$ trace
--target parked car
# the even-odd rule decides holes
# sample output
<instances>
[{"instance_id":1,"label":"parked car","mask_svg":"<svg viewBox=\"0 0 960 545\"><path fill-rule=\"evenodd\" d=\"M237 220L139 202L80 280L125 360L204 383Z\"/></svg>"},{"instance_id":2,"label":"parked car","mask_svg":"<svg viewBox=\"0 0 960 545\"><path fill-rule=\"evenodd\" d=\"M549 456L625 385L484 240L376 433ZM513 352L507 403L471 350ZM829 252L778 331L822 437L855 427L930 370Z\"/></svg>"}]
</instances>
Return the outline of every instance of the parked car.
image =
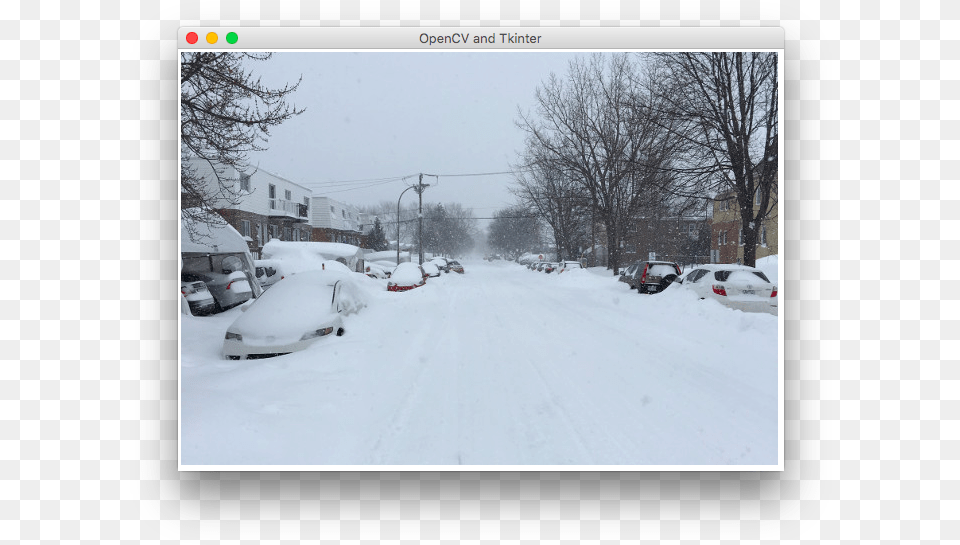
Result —
<instances>
[{"instance_id":1,"label":"parked car","mask_svg":"<svg viewBox=\"0 0 960 545\"><path fill-rule=\"evenodd\" d=\"M183 258L183 267L181 275L181 281L192 282L203 281L215 300L215 310L218 312L230 309L245 302L253 297L250 280L243 271L243 263L239 255L227 254L198 257Z\"/></svg>"},{"instance_id":2,"label":"parked car","mask_svg":"<svg viewBox=\"0 0 960 545\"><path fill-rule=\"evenodd\" d=\"M565 271L573 269L583 269L582 264L578 261L565 261L558 264L558 274L562 273Z\"/></svg>"},{"instance_id":3,"label":"parked car","mask_svg":"<svg viewBox=\"0 0 960 545\"><path fill-rule=\"evenodd\" d=\"M448 261L448 269L451 271L456 272L460 274L464 274L465 272L463 266L459 262L455 260Z\"/></svg>"},{"instance_id":4,"label":"parked car","mask_svg":"<svg viewBox=\"0 0 960 545\"><path fill-rule=\"evenodd\" d=\"M618 280L625 282L633 289L637 289L639 293L658 293L664 290L682 274L681 268L677 263L662 261L638 261L629 267Z\"/></svg>"},{"instance_id":5,"label":"parked car","mask_svg":"<svg viewBox=\"0 0 960 545\"><path fill-rule=\"evenodd\" d=\"M711 299L732 308L748 312L764 312L776 314L778 307L777 299L778 293L777 286L771 283L762 271L752 267L737 265L699 265L678 281L678 286L691 290L702 299Z\"/></svg>"},{"instance_id":6,"label":"parked car","mask_svg":"<svg viewBox=\"0 0 960 545\"><path fill-rule=\"evenodd\" d=\"M365 274L372 278L380 279L384 279L389 277L388 273L380 266L375 263L369 262L365 262Z\"/></svg>"},{"instance_id":7,"label":"parked car","mask_svg":"<svg viewBox=\"0 0 960 545\"><path fill-rule=\"evenodd\" d=\"M448 260L443 257L436 257L432 259L431 258L430 262L437 266L440 271L445 272L449 272L448 265Z\"/></svg>"},{"instance_id":8,"label":"parked car","mask_svg":"<svg viewBox=\"0 0 960 545\"><path fill-rule=\"evenodd\" d=\"M388 261L374 261L373 264L378 265L382 269L383 269L386 275L386 278L390 278L393 270L397 265L397 263Z\"/></svg>"},{"instance_id":9,"label":"parked car","mask_svg":"<svg viewBox=\"0 0 960 545\"><path fill-rule=\"evenodd\" d=\"M549 262L547 262L543 267L542 271L546 273L550 273L554 271L556 269L557 263Z\"/></svg>"},{"instance_id":10,"label":"parked car","mask_svg":"<svg viewBox=\"0 0 960 545\"><path fill-rule=\"evenodd\" d=\"M200 281L186 282L188 281L181 281L181 293L189 305L191 314L196 315L204 315L212 313L215 309L216 304L214 298L207 288L204 282Z\"/></svg>"},{"instance_id":11,"label":"parked car","mask_svg":"<svg viewBox=\"0 0 960 545\"><path fill-rule=\"evenodd\" d=\"M426 281L427 275L421 266L415 263L409 262L399 263L392 272L390 279L387 284L387 289L394 292L405 291L423 286Z\"/></svg>"},{"instance_id":12,"label":"parked car","mask_svg":"<svg viewBox=\"0 0 960 545\"><path fill-rule=\"evenodd\" d=\"M280 260L254 260L255 272L258 281L263 289L265 290L286 276L285 268Z\"/></svg>"},{"instance_id":13,"label":"parked car","mask_svg":"<svg viewBox=\"0 0 960 545\"><path fill-rule=\"evenodd\" d=\"M276 284L248 306L243 307L243 312L227 329L223 346L223 356L233 360L273 357L301 350L329 335L343 335L345 331L343 317L357 312L365 306L361 293L349 276L337 271L322 271L312 270L302 272Z\"/></svg>"},{"instance_id":14,"label":"parked car","mask_svg":"<svg viewBox=\"0 0 960 545\"><path fill-rule=\"evenodd\" d=\"M435 263L431 262L426 262L422 264L422 268L429 277L439 277L441 273L439 267Z\"/></svg>"}]
</instances>

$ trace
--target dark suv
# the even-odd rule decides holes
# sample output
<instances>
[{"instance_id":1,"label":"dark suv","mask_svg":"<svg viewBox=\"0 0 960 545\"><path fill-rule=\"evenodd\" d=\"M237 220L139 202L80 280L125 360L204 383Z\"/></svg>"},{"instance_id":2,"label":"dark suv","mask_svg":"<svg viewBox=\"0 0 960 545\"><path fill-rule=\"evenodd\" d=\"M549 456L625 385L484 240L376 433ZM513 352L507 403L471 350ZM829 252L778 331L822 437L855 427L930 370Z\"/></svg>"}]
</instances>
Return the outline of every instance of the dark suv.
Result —
<instances>
[{"instance_id":1,"label":"dark suv","mask_svg":"<svg viewBox=\"0 0 960 545\"><path fill-rule=\"evenodd\" d=\"M631 289L637 289L639 293L658 293L667 288L681 273L681 268L677 263L661 261L638 261L632 265L620 276L619 280L628 284Z\"/></svg>"}]
</instances>

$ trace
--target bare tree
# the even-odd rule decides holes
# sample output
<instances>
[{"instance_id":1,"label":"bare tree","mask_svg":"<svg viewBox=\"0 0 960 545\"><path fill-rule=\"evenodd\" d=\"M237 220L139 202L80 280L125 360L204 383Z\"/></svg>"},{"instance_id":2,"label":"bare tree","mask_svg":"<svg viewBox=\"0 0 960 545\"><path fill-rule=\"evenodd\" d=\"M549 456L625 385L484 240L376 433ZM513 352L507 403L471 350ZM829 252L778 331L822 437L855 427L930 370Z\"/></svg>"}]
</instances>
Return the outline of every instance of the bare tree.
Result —
<instances>
[{"instance_id":1,"label":"bare tree","mask_svg":"<svg viewBox=\"0 0 960 545\"><path fill-rule=\"evenodd\" d=\"M272 128L305 111L287 103L290 94L297 90L299 82L276 89L264 86L248 67L252 62L267 61L272 55L267 53L196 52L182 52L180 66L181 106L181 195L185 214L189 220L186 224L203 223L213 216L209 212L239 204L241 196L237 180L229 174L248 171L248 153L264 150ZM212 172L213 182L204 179L204 173L197 172L200 164L206 173ZM192 238L198 234L190 232Z\"/></svg>"},{"instance_id":2,"label":"bare tree","mask_svg":"<svg viewBox=\"0 0 960 545\"><path fill-rule=\"evenodd\" d=\"M551 158L535 140L528 139L526 152L522 158L522 164L515 168L517 185L511 190L524 207L536 211L538 216L546 222L552 232L558 260L571 259L578 255L577 250L585 244L590 218L590 200L580 184L564 173L557 162Z\"/></svg>"},{"instance_id":3,"label":"bare tree","mask_svg":"<svg viewBox=\"0 0 960 545\"><path fill-rule=\"evenodd\" d=\"M571 61L566 78L562 79L553 74L536 91L537 108L535 114L519 113L518 126L527 133L528 140L566 176L577 183L589 197L597 220L602 224L607 238L608 266L616 273L620 264L620 243L626 222L646 203L662 201L666 194L660 189L669 183L669 171L663 167L667 147L662 119L652 119L661 115L652 104L639 102L635 86L639 78L635 66L625 54L609 55L595 54L589 58Z\"/></svg>"},{"instance_id":4,"label":"bare tree","mask_svg":"<svg viewBox=\"0 0 960 545\"><path fill-rule=\"evenodd\" d=\"M515 257L525 252L542 250L541 245L538 222L533 212L520 205L496 211L488 229L487 242L488 247L500 254Z\"/></svg>"},{"instance_id":5,"label":"bare tree","mask_svg":"<svg viewBox=\"0 0 960 545\"><path fill-rule=\"evenodd\" d=\"M645 58L665 76L658 87L648 89L657 95L672 124L663 126L682 143L671 168L682 182L683 191L675 194L687 197L703 197L733 191L740 214L744 248L744 263L754 267L756 259L756 245L763 220L770 217L777 204L778 153L778 61L776 53L725 52L721 53L659 53Z\"/></svg>"},{"instance_id":6,"label":"bare tree","mask_svg":"<svg viewBox=\"0 0 960 545\"><path fill-rule=\"evenodd\" d=\"M478 236L477 222L471 210L465 208L459 203L449 203L445 205L438 203L424 205L424 247L436 255L453 256L460 256L472 249Z\"/></svg>"}]
</instances>

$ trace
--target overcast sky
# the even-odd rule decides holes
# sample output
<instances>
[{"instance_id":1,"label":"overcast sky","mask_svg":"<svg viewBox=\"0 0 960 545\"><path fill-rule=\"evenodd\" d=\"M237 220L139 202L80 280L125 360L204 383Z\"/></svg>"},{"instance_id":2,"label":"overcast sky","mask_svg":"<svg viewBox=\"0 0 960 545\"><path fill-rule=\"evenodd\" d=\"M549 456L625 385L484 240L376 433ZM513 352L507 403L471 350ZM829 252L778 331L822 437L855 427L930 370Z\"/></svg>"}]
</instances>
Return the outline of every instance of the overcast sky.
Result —
<instances>
[{"instance_id":1,"label":"overcast sky","mask_svg":"<svg viewBox=\"0 0 960 545\"><path fill-rule=\"evenodd\" d=\"M498 53L492 52L434 53L276 53L271 60L251 65L267 85L275 86L304 77L293 103L308 110L271 131L269 151L250 157L262 168L313 189L315 194L359 206L387 201L395 203L403 190L416 180L335 184L343 181L379 179L421 173L440 174L439 186L434 178L423 178L432 185L424 194L424 202L458 202L474 211L476 218L487 217L515 201L506 188L513 182L510 175L471 177L445 177L441 175L507 171L523 144L523 134L514 124L518 107L532 109L536 87L553 72L563 76L574 53ZM417 201L414 191L403 195L404 205Z\"/></svg>"}]
</instances>

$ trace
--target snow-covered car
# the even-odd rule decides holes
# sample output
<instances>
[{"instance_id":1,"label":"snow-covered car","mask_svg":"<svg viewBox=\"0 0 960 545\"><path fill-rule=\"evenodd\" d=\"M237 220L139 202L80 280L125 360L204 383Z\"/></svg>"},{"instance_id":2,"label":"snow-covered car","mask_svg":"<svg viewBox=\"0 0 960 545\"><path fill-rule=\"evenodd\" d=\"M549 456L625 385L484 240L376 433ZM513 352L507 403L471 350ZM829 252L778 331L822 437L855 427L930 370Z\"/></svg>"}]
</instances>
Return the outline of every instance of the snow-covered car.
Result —
<instances>
[{"instance_id":1,"label":"snow-covered car","mask_svg":"<svg viewBox=\"0 0 960 545\"><path fill-rule=\"evenodd\" d=\"M204 282L200 281L186 282L188 281L181 281L181 293L189 305L190 312L194 315L205 315L213 312L216 304L212 295L207 288Z\"/></svg>"},{"instance_id":2,"label":"snow-covered car","mask_svg":"<svg viewBox=\"0 0 960 545\"><path fill-rule=\"evenodd\" d=\"M393 270L397 265L397 263L388 261L374 261L373 264L378 265L382 269L383 269L386 275L386 278L390 278Z\"/></svg>"},{"instance_id":3,"label":"snow-covered car","mask_svg":"<svg viewBox=\"0 0 960 545\"><path fill-rule=\"evenodd\" d=\"M547 273L551 273L555 270L556 270L558 264L553 262L547 262L543 267L543 272Z\"/></svg>"},{"instance_id":4,"label":"snow-covered car","mask_svg":"<svg viewBox=\"0 0 960 545\"><path fill-rule=\"evenodd\" d=\"M726 306L748 312L763 312L776 314L778 307L777 286L771 283L762 271L752 267L737 265L698 265L677 282L677 286L693 291L702 299L712 299Z\"/></svg>"},{"instance_id":5,"label":"snow-covered car","mask_svg":"<svg viewBox=\"0 0 960 545\"><path fill-rule=\"evenodd\" d=\"M632 265L622 274L618 280L626 283L633 289L637 289L639 293L658 293L664 290L682 274L681 268L677 263L664 261L638 261Z\"/></svg>"},{"instance_id":6,"label":"snow-covered car","mask_svg":"<svg viewBox=\"0 0 960 545\"><path fill-rule=\"evenodd\" d=\"M389 277L388 273L380 266L375 263L369 262L365 262L365 274L372 278L381 279L385 279Z\"/></svg>"},{"instance_id":7,"label":"snow-covered car","mask_svg":"<svg viewBox=\"0 0 960 545\"><path fill-rule=\"evenodd\" d=\"M278 356L305 349L323 337L334 335L340 336L345 332L343 317L357 312L366 306L361 292L349 276L337 271L310 270L292 276L276 284L249 305L243 308L243 312L227 329L223 345L223 356L228 359L251 359Z\"/></svg>"},{"instance_id":8,"label":"snow-covered car","mask_svg":"<svg viewBox=\"0 0 960 545\"><path fill-rule=\"evenodd\" d=\"M441 272L439 267L435 263L431 262L426 262L422 264L422 268L429 277L439 277Z\"/></svg>"},{"instance_id":9,"label":"snow-covered car","mask_svg":"<svg viewBox=\"0 0 960 545\"><path fill-rule=\"evenodd\" d=\"M238 255L206 256L199 258L184 258L181 276L181 281L192 282L203 281L215 300L215 310L222 311L232 308L245 302L253 297L252 287L247 276L243 271L243 262Z\"/></svg>"},{"instance_id":10,"label":"snow-covered car","mask_svg":"<svg viewBox=\"0 0 960 545\"><path fill-rule=\"evenodd\" d=\"M463 274L465 273L463 266L459 262L455 260L448 261L448 267L449 271L458 272L456 273Z\"/></svg>"},{"instance_id":11,"label":"snow-covered car","mask_svg":"<svg viewBox=\"0 0 960 545\"><path fill-rule=\"evenodd\" d=\"M449 272L448 267L448 260L443 257L436 257L432 259L431 258L430 262L437 266L438 269L443 272Z\"/></svg>"},{"instance_id":12,"label":"snow-covered car","mask_svg":"<svg viewBox=\"0 0 960 545\"><path fill-rule=\"evenodd\" d=\"M263 289L265 290L280 280L287 276L284 265L281 260L254 260L254 263L257 279Z\"/></svg>"},{"instance_id":13,"label":"snow-covered car","mask_svg":"<svg viewBox=\"0 0 960 545\"><path fill-rule=\"evenodd\" d=\"M583 269L582 264L578 261L564 261L559 263L557 267L559 274L572 269Z\"/></svg>"},{"instance_id":14,"label":"snow-covered car","mask_svg":"<svg viewBox=\"0 0 960 545\"><path fill-rule=\"evenodd\" d=\"M405 291L423 286L425 284L427 276L424 270L420 265L410 262L399 263L392 273L387 285L387 289L394 292Z\"/></svg>"}]
</instances>

